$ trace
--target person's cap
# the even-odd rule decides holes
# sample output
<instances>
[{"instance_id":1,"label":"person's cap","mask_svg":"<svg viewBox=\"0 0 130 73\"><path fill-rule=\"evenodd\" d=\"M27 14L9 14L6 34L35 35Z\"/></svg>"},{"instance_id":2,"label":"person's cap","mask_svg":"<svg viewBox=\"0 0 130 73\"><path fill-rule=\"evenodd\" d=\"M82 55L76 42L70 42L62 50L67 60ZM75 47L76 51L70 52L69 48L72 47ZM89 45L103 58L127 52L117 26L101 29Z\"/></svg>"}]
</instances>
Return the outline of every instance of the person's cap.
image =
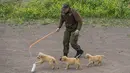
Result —
<instances>
[{"instance_id":1,"label":"person's cap","mask_svg":"<svg viewBox=\"0 0 130 73\"><path fill-rule=\"evenodd\" d=\"M69 8L70 7L69 4L63 4L62 8L64 9L65 8Z\"/></svg>"}]
</instances>

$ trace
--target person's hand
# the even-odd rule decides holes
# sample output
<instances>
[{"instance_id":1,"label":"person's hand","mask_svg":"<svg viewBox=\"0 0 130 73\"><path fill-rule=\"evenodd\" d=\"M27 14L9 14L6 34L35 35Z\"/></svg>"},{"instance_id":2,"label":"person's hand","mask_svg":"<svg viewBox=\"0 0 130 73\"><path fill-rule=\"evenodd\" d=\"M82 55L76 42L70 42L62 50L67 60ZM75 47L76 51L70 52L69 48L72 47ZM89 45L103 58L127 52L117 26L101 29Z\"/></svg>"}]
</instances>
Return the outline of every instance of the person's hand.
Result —
<instances>
[{"instance_id":1,"label":"person's hand","mask_svg":"<svg viewBox=\"0 0 130 73\"><path fill-rule=\"evenodd\" d=\"M79 35L79 30L76 30L74 33L74 35Z\"/></svg>"},{"instance_id":2,"label":"person's hand","mask_svg":"<svg viewBox=\"0 0 130 73\"><path fill-rule=\"evenodd\" d=\"M60 28L58 28L57 27L56 32L59 32Z\"/></svg>"}]
</instances>

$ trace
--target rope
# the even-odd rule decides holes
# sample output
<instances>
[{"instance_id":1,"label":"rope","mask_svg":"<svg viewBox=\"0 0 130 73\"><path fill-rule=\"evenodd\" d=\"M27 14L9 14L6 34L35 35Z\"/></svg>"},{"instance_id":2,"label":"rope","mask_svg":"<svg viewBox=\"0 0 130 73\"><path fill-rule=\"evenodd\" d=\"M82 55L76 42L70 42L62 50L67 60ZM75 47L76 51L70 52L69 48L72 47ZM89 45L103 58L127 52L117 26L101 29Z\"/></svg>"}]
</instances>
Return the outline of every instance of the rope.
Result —
<instances>
[{"instance_id":1,"label":"rope","mask_svg":"<svg viewBox=\"0 0 130 73\"><path fill-rule=\"evenodd\" d=\"M57 30L53 31L39 39L30 45L29 50L28 49L30 57L32 58L32 54L30 48L32 48L32 46L44 39L48 37L50 35L54 34L56 31ZM28 25L29 29L31 28L29 27Z\"/></svg>"},{"instance_id":2,"label":"rope","mask_svg":"<svg viewBox=\"0 0 130 73\"><path fill-rule=\"evenodd\" d=\"M46 38L50 35L54 34L56 31L53 31L43 37L39 39L33 43L31 44L29 48L30 48L37 43Z\"/></svg>"}]
</instances>

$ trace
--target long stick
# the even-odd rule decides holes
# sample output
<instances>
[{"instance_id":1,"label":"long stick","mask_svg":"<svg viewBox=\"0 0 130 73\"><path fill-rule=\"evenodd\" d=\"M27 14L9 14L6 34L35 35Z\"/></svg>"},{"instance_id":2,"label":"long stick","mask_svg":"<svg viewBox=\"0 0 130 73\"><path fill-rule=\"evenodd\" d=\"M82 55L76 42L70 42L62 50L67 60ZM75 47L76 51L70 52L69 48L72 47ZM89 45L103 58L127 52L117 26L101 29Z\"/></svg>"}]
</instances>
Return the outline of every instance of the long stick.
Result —
<instances>
[{"instance_id":1,"label":"long stick","mask_svg":"<svg viewBox=\"0 0 130 73\"><path fill-rule=\"evenodd\" d=\"M50 35L51 35L57 31L53 31L51 32L38 40L31 44L29 48L30 48L37 43L44 39Z\"/></svg>"}]
</instances>

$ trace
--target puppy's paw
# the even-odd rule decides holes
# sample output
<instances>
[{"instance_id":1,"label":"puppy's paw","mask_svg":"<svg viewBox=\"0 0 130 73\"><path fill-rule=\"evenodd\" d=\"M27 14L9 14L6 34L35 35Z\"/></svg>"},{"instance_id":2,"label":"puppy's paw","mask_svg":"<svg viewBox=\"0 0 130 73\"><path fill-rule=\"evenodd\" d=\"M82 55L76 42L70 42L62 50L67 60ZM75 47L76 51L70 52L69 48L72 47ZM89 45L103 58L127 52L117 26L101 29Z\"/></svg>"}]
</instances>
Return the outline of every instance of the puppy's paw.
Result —
<instances>
[{"instance_id":1,"label":"puppy's paw","mask_svg":"<svg viewBox=\"0 0 130 73\"><path fill-rule=\"evenodd\" d=\"M56 69L54 68L56 67L52 67L52 70Z\"/></svg>"},{"instance_id":2,"label":"puppy's paw","mask_svg":"<svg viewBox=\"0 0 130 73\"><path fill-rule=\"evenodd\" d=\"M98 66L102 66L101 62L99 65L98 63Z\"/></svg>"},{"instance_id":3,"label":"puppy's paw","mask_svg":"<svg viewBox=\"0 0 130 73\"><path fill-rule=\"evenodd\" d=\"M36 71L32 72L30 73L36 73Z\"/></svg>"},{"instance_id":4,"label":"puppy's paw","mask_svg":"<svg viewBox=\"0 0 130 73\"><path fill-rule=\"evenodd\" d=\"M56 68L59 69L59 67Z\"/></svg>"},{"instance_id":5,"label":"puppy's paw","mask_svg":"<svg viewBox=\"0 0 130 73\"><path fill-rule=\"evenodd\" d=\"M81 68L76 68L76 70L79 70Z\"/></svg>"},{"instance_id":6,"label":"puppy's paw","mask_svg":"<svg viewBox=\"0 0 130 73\"><path fill-rule=\"evenodd\" d=\"M54 68L51 69L54 70Z\"/></svg>"},{"instance_id":7,"label":"puppy's paw","mask_svg":"<svg viewBox=\"0 0 130 73\"><path fill-rule=\"evenodd\" d=\"M85 66L89 68L90 66L89 65Z\"/></svg>"},{"instance_id":8,"label":"puppy's paw","mask_svg":"<svg viewBox=\"0 0 130 73\"><path fill-rule=\"evenodd\" d=\"M83 68L79 68L79 70L83 70Z\"/></svg>"},{"instance_id":9,"label":"puppy's paw","mask_svg":"<svg viewBox=\"0 0 130 73\"><path fill-rule=\"evenodd\" d=\"M83 67L80 66L79 69L82 70L83 70Z\"/></svg>"},{"instance_id":10,"label":"puppy's paw","mask_svg":"<svg viewBox=\"0 0 130 73\"><path fill-rule=\"evenodd\" d=\"M81 68L76 68L76 70L83 70L83 68L79 67Z\"/></svg>"},{"instance_id":11,"label":"puppy's paw","mask_svg":"<svg viewBox=\"0 0 130 73\"><path fill-rule=\"evenodd\" d=\"M65 68L65 70L68 70L68 68Z\"/></svg>"}]
</instances>

